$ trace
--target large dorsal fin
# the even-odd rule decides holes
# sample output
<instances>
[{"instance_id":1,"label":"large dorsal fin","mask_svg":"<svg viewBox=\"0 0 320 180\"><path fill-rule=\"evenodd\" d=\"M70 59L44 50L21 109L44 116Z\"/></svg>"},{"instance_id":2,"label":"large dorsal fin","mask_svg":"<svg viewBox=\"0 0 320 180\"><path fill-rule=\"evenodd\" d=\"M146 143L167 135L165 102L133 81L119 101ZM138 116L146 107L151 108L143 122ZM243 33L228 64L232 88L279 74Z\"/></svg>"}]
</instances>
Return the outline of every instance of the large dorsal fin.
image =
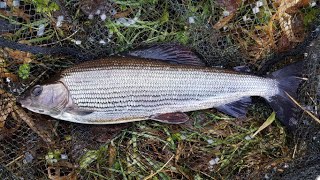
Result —
<instances>
[{"instance_id":1,"label":"large dorsal fin","mask_svg":"<svg viewBox=\"0 0 320 180\"><path fill-rule=\"evenodd\" d=\"M181 45L175 44L158 44L160 45L155 45L148 47L130 51L124 55L150 59L160 60L175 64L183 64L190 65L205 66L205 63L193 52L188 48Z\"/></svg>"}]
</instances>

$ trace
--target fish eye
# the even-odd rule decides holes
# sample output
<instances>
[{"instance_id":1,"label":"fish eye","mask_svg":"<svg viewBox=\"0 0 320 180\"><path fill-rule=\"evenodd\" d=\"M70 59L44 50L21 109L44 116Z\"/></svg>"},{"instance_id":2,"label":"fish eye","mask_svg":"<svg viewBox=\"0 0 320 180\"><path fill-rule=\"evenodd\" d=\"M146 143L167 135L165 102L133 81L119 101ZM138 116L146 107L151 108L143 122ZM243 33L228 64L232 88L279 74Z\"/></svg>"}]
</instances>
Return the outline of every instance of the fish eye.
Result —
<instances>
[{"instance_id":1,"label":"fish eye","mask_svg":"<svg viewBox=\"0 0 320 180\"><path fill-rule=\"evenodd\" d=\"M43 88L41 87L43 86L37 85L31 90L32 95L35 96L39 96L42 92Z\"/></svg>"}]
</instances>

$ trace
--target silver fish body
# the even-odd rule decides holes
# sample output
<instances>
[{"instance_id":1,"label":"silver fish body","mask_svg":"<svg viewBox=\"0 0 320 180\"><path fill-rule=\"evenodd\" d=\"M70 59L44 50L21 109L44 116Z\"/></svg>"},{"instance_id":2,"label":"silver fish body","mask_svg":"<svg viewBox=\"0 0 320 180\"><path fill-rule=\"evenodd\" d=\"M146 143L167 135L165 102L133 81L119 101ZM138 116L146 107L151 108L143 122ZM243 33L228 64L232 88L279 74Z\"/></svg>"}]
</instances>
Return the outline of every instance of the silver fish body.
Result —
<instances>
[{"instance_id":1,"label":"silver fish body","mask_svg":"<svg viewBox=\"0 0 320 180\"><path fill-rule=\"evenodd\" d=\"M243 73L208 67L191 51L187 48L179 45L163 44L130 52L124 57L116 56L98 60L88 61L74 66L63 71L59 78L52 83L34 86L31 90L18 100L23 107L35 112L48 115L58 119L85 124L109 124L122 123L149 119L174 124L186 122L189 118L184 112L205 109L214 107L223 112L235 117L240 117L246 115L246 109L250 102L250 96L259 96L265 98L276 112L277 117L286 125L290 127L295 123L294 110L296 106L287 95L294 96L301 79L297 78L300 74L303 62L296 63L279 70L266 77L260 77Z\"/></svg>"},{"instance_id":2,"label":"silver fish body","mask_svg":"<svg viewBox=\"0 0 320 180\"><path fill-rule=\"evenodd\" d=\"M79 123L98 124L107 124L128 122L147 119L151 116L157 114L180 112L185 112L216 107L232 102L234 102L244 97L255 96L259 96L267 98L273 96L279 92L278 84L277 80L211 68L186 65L173 65L166 63L155 61L151 61L140 59L132 59L117 57L117 58L97 60L81 64L68 69L62 73L62 78L58 81L64 84L69 93L71 104L77 108L70 110L62 109L60 114L54 116L56 118ZM85 115L71 112L72 110L93 112Z\"/></svg>"}]
</instances>

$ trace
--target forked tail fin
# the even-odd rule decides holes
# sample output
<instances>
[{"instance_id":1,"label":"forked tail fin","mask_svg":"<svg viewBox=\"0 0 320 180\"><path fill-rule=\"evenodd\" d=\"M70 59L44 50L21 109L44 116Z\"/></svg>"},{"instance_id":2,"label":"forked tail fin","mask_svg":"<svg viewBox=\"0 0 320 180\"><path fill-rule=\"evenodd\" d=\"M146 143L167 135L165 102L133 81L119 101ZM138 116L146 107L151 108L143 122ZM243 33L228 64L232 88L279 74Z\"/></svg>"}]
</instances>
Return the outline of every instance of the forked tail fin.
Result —
<instances>
[{"instance_id":1,"label":"forked tail fin","mask_svg":"<svg viewBox=\"0 0 320 180\"><path fill-rule=\"evenodd\" d=\"M269 77L278 80L279 93L277 95L267 98L268 102L276 113L276 117L287 127L290 129L294 129L298 122L295 116L296 112L297 105L290 99L288 95L294 98L298 97L297 96L297 90L302 80L301 76L303 68L303 63L302 61L292 64L272 73Z\"/></svg>"}]
</instances>

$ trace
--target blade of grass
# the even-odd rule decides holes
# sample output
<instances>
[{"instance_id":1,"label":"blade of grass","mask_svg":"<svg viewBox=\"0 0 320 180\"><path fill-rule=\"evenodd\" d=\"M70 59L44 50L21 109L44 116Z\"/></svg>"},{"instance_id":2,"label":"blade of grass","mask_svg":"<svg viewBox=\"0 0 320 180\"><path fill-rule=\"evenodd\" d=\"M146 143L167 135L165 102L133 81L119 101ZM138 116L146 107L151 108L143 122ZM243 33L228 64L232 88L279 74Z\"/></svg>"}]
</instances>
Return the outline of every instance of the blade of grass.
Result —
<instances>
[{"instance_id":1,"label":"blade of grass","mask_svg":"<svg viewBox=\"0 0 320 180\"><path fill-rule=\"evenodd\" d=\"M158 170L154 173L149 175L150 176L145 177L144 180L146 180L150 179L154 176L161 172L168 164L175 156L174 154L172 157L171 155L171 158Z\"/></svg>"},{"instance_id":2,"label":"blade of grass","mask_svg":"<svg viewBox=\"0 0 320 180\"><path fill-rule=\"evenodd\" d=\"M253 138L254 137L260 132L267 127L273 122L274 122L275 118L275 112L272 112L272 113L267 119L259 128L251 137Z\"/></svg>"}]
</instances>

